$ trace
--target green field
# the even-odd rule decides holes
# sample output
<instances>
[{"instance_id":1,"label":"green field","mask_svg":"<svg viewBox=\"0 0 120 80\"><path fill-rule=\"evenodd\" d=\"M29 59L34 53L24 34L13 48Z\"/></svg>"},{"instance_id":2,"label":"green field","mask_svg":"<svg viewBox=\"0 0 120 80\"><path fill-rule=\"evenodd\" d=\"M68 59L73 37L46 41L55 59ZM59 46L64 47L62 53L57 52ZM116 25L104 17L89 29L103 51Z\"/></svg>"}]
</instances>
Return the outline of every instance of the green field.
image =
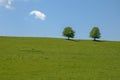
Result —
<instances>
[{"instance_id":1,"label":"green field","mask_svg":"<svg viewBox=\"0 0 120 80\"><path fill-rule=\"evenodd\" d=\"M0 80L120 80L120 42L110 41L105 41L97 42L86 40L76 40L76 41L60 39L48 38L27 38L7 37L0 37Z\"/></svg>"}]
</instances>

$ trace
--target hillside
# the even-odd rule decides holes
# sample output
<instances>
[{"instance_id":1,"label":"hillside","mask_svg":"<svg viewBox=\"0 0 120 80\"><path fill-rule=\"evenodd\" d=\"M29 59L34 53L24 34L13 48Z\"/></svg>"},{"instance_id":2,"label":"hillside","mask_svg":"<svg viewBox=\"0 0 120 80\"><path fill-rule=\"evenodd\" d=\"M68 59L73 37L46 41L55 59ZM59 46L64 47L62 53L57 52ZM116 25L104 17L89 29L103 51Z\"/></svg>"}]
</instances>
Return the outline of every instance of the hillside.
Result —
<instances>
[{"instance_id":1,"label":"hillside","mask_svg":"<svg viewBox=\"0 0 120 80\"><path fill-rule=\"evenodd\" d=\"M120 42L109 41L93 42L95 41L84 40L70 41L62 39L46 38L22 38L14 37L0 37L0 80L120 80Z\"/></svg>"}]
</instances>

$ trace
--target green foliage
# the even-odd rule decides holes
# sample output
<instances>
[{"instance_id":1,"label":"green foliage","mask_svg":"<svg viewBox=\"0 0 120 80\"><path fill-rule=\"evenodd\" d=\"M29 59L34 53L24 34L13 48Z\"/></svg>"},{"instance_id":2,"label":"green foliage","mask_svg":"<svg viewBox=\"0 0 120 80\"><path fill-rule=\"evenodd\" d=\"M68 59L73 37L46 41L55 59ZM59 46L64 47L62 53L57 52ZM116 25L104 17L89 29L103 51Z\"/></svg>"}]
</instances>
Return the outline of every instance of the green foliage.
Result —
<instances>
[{"instance_id":1,"label":"green foliage","mask_svg":"<svg viewBox=\"0 0 120 80\"><path fill-rule=\"evenodd\" d=\"M93 27L93 28L90 33L90 37L95 39L93 40L96 40L97 37L98 39L102 36L99 35L101 35L100 31L98 27Z\"/></svg>"},{"instance_id":2,"label":"green foliage","mask_svg":"<svg viewBox=\"0 0 120 80\"><path fill-rule=\"evenodd\" d=\"M71 27L68 27L64 28L64 30L62 34L64 35L62 36L68 37L68 41L70 37L71 38L74 38L75 34L75 32Z\"/></svg>"},{"instance_id":3,"label":"green foliage","mask_svg":"<svg viewBox=\"0 0 120 80\"><path fill-rule=\"evenodd\" d=\"M6 37L0 37L0 80L120 80L120 42L109 42L111 41L96 42L84 40L76 41L72 41L60 39L46 38L26 38Z\"/></svg>"}]
</instances>

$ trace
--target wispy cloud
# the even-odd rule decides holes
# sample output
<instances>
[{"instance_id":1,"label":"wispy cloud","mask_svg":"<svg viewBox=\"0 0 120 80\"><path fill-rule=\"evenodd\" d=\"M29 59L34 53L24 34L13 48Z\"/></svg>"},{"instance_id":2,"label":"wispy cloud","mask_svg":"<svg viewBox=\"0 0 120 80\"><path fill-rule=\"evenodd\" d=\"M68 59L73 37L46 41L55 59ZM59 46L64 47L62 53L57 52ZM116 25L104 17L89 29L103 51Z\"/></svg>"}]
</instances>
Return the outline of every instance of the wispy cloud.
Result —
<instances>
[{"instance_id":1,"label":"wispy cloud","mask_svg":"<svg viewBox=\"0 0 120 80\"><path fill-rule=\"evenodd\" d=\"M12 4L14 0L0 0L0 6L4 7L8 9L13 9L13 8Z\"/></svg>"},{"instance_id":2,"label":"wispy cloud","mask_svg":"<svg viewBox=\"0 0 120 80\"><path fill-rule=\"evenodd\" d=\"M36 18L41 20L45 20L46 16L45 14L37 10L34 10L30 12L30 15L34 15L35 17Z\"/></svg>"}]
</instances>

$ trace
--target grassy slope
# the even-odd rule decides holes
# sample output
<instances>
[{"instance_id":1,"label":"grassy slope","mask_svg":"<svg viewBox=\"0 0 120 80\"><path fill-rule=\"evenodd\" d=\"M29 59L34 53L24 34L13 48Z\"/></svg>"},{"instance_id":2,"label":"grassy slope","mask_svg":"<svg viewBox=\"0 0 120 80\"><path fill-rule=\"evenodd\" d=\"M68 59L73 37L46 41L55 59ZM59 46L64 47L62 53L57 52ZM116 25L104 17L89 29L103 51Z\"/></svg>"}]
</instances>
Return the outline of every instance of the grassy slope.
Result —
<instances>
[{"instance_id":1,"label":"grassy slope","mask_svg":"<svg viewBox=\"0 0 120 80\"><path fill-rule=\"evenodd\" d=\"M59 39L37 38L16 38L0 37L0 80L120 80L120 42L102 42L84 41L86 40L78 41L71 41Z\"/></svg>"}]
</instances>

